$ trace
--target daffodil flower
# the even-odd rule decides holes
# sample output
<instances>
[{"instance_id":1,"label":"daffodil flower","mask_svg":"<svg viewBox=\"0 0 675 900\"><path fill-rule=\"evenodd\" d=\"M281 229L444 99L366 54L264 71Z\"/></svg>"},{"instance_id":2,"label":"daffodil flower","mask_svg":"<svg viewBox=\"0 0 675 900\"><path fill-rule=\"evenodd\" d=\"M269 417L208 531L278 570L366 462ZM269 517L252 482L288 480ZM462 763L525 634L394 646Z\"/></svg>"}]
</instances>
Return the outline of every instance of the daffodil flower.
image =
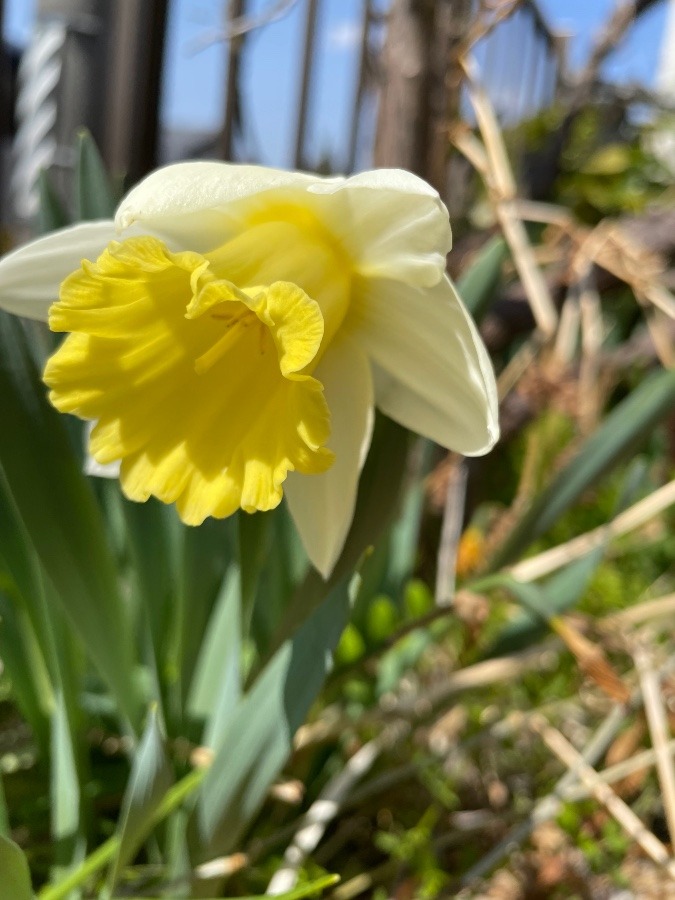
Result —
<instances>
[{"instance_id":1,"label":"daffodil flower","mask_svg":"<svg viewBox=\"0 0 675 900\"><path fill-rule=\"evenodd\" d=\"M325 576L333 569L351 522L360 472L370 444L375 406L403 425L467 456L487 453L498 437L496 389L490 362L475 328L444 270L452 239L447 212L435 191L414 175L394 169L368 172L344 179L211 162L170 165L151 174L124 198L113 221L86 222L34 241L0 260L0 305L11 312L48 321L52 330L69 334L47 364L44 376L54 407L93 422L89 451L100 465L118 462L123 493L139 502L153 496L175 505L183 522L196 525L208 516L225 517L240 508L248 512L276 508L284 495L311 561Z\"/></svg>"}]
</instances>

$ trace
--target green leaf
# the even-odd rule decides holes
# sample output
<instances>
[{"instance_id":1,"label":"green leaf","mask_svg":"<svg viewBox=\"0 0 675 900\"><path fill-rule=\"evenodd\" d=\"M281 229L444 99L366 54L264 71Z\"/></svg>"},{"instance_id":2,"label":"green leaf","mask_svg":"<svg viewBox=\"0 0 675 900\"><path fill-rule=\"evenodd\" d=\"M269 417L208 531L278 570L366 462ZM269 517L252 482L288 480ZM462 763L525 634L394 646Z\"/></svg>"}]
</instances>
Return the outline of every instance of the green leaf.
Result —
<instances>
[{"instance_id":1,"label":"green leaf","mask_svg":"<svg viewBox=\"0 0 675 900\"><path fill-rule=\"evenodd\" d=\"M22 598L18 592L12 592L12 585L7 585L6 589L0 588L0 656L5 671L11 682L12 694L22 714L31 727L41 752L46 756L49 748L49 724L54 702L53 689L48 669Z\"/></svg>"},{"instance_id":2,"label":"green leaf","mask_svg":"<svg viewBox=\"0 0 675 900\"><path fill-rule=\"evenodd\" d=\"M86 848L86 841L82 833L81 798L81 790L75 743L79 736L73 727L62 691L57 691L51 729L50 780L50 802L51 834L55 845L56 871L61 874L82 861Z\"/></svg>"},{"instance_id":3,"label":"green leaf","mask_svg":"<svg viewBox=\"0 0 675 900\"><path fill-rule=\"evenodd\" d=\"M565 612L581 600L605 554L608 538L592 551L564 568L541 585L520 582L509 575L496 575L496 582L511 592L523 608L522 612L504 627L484 656L493 657L516 652L537 642L549 629L551 618ZM639 458L629 464L612 518L618 515L633 502L638 491L646 470L646 462Z\"/></svg>"},{"instance_id":4,"label":"green leaf","mask_svg":"<svg viewBox=\"0 0 675 900\"><path fill-rule=\"evenodd\" d=\"M419 549L419 537L426 496L424 480L429 470L435 451L435 443L426 439L419 439L414 445L410 455L410 465L406 474L408 485L402 496L400 514L395 518L389 533L386 564L386 573L381 590L394 596L400 593L405 582L411 577L416 565Z\"/></svg>"},{"instance_id":5,"label":"green leaf","mask_svg":"<svg viewBox=\"0 0 675 900\"><path fill-rule=\"evenodd\" d=\"M129 782L122 801L118 825L119 845L107 879L107 889L112 891L125 865L131 860L154 825L157 812L173 782L173 772L165 750L165 742L159 725L156 707L152 707L142 738L134 754Z\"/></svg>"},{"instance_id":6,"label":"green leaf","mask_svg":"<svg viewBox=\"0 0 675 900\"><path fill-rule=\"evenodd\" d=\"M48 172L41 169L38 182L40 197L39 220L39 232L44 234L68 225L70 221L62 203L54 187Z\"/></svg>"},{"instance_id":7,"label":"green leaf","mask_svg":"<svg viewBox=\"0 0 675 900\"><path fill-rule=\"evenodd\" d=\"M0 836L7 837L10 835L10 830L9 815L3 776L0 770Z\"/></svg>"},{"instance_id":8,"label":"green leaf","mask_svg":"<svg viewBox=\"0 0 675 900\"><path fill-rule=\"evenodd\" d=\"M0 468L0 555L18 590L24 596L36 596L41 590L39 567L36 560L27 535L19 516L2 471Z\"/></svg>"},{"instance_id":9,"label":"green leaf","mask_svg":"<svg viewBox=\"0 0 675 900\"><path fill-rule=\"evenodd\" d=\"M494 298L500 285L503 265L509 254L508 245L502 237L496 235L484 245L473 262L457 282L457 291L474 319L479 322L487 310Z\"/></svg>"},{"instance_id":10,"label":"green leaf","mask_svg":"<svg viewBox=\"0 0 675 900\"><path fill-rule=\"evenodd\" d=\"M134 621L134 631L138 634L142 660L149 679L148 695L162 705L162 716L166 716L164 705L165 695L162 689L166 681L166 657L172 612L177 604L177 580L176 551L181 524L173 509L152 498L143 503L135 503L124 498L118 483L102 479L97 486L103 498L107 521L113 545L119 546L121 555L130 557L131 571L130 612Z\"/></svg>"},{"instance_id":11,"label":"green leaf","mask_svg":"<svg viewBox=\"0 0 675 900\"><path fill-rule=\"evenodd\" d=\"M71 872L56 883L42 888L39 895L40 900L65 900L75 890L89 882L103 868L115 858L120 846L120 834L115 833L89 855L76 870ZM176 812L196 792L204 777L204 769L197 769L190 772L166 791L153 806L151 818L146 822L144 828L150 830Z\"/></svg>"},{"instance_id":12,"label":"green leaf","mask_svg":"<svg viewBox=\"0 0 675 900\"><path fill-rule=\"evenodd\" d=\"M132 724L140 711L133 676L132 642L127 614L118 592L115 564L107 545L106 534L100 511L89 484L81 471L67 434L63 419L46 401L44 388L34 367L19 323L3 313L0 317L0 408L3 412L3 426L0 430L0 463L13 501L33 548L90 657L112 689L122 715Z\"/></svg>"},{"instance_id":13,"label":"green leaf","mask_svg":"<svg viewBox=\"0 0 675 900\"><path fill-rule=\"evenodd\" d=\"M316 607L325 596L327 591L353 572L366 550L377 542L392 520L400 500L401 489L406 477L406 464L410 443L409 431L378 413L371 449L360 479L354 518L341 555L330 578L326 582L316 570L311 569L297 589L285 613L274 642L275 647L280 645Z\"/></svg>"},{"instance_id":14,"label":"green leaf","mask_svg":"<svg viewBox=\"0 0 675 900\"><path fill-rule=\"evenodd\" d=\"M265 540L266 552L259 557L260 571L257 577L252 571L248 581L252 588L242 594L243 612L243 640L251 643L263 659L270 651L270 646L281 623L286 620L289 604L295 591L308 572L310 564L286 505L283 504L272 512L264 514L268 522L262 536ZM251 569L250 559L246 559L244 546L241 542L241 562ZM253 535L250 531L245 541L250 545Z\"/></svg>"},{"instance_id":15,"label":"green leaf","mask_svg":"<svg viewBox=\"0 0 675 900\"><path fill-rule=\"evenodd\" d=\"M76 216L78 220L108 219L113 216L118 199L114 194L106 170L95 143L89 132L84 130L78 133L76 151L75 180L75 196Z\"/></svg>"},{"instance_id":16,"label":"green leaf","mask_svg":"<svg viewBox=\"0 0 675 900\"><path fill-rule=\"evenodd\" d=\"M241 697L241 628L239 567L232 564L224 582L203 640L191 689L188 708L192 716L206 720L203 742L208 747L220 746L226 729Z\"/></svg>"},{"instance_id":17,"label":"green leaf","mask_svg":"<svg viewBox=\"0 0 675 900\"><path fill-rule=\"evenodd\" d=\"M43 755L48 756L49 719L52 712L54 699L50 674L47 629L43 607L43 585L38 563L0 467L0 657L12 683L13 693L22 713L30 725Z\"/></svg>"},{"instance_id":18,"label":"green leaf","mask_svg":"<svg viewBox=\"0 0 675 900\"><path fill-rule=\"evenodd\" d=\"M345 581L330 592L323 602L292 638L286 640L265 668L237 708L201 788L197 811L201 845L204 856L227 852L235 846L251 819L259 810L273 781L278 775L291 752L294 734L305 718L323 683L331 665L331 656L348 621L349 609L360 587L360 578L357 574L349 583Z\"/></svg>"},{"instance_id":19,"label":"green leaf","mask_svg":"<svg viewBox=\"0 0 675 900\"><path fill-rule=\"evenodd\" d=\"M212 612L217 601L231 562L236 556L236 521L234 516L224 520L208 519L198 527L188 527L181 524L182 552L180 557L179 586L179 598L172 626L175 639L171 663L175 666L180 678L180 700L181 712L186 700Z\"/></svg>"},{"instance_id":20,"label":"green leaf","mask_svg":"<svg viewBox=\"0 0 675 900\"><path fill-rule=\"evenodd\" d=\"M506 625L485 653L483 658L492 658L516 652L532 645L548 632L550 618L571 609L583 596L602 559L605 547L601 547L566 567L542 585L521 582L509 576L500 579L502 586L511 593L523 608L522 612Z\"/></svg>"},{"instance_id":21,"label":"green leaf","mask_svg":"<svg viewBox=\"0 0 675 900\"><path fill-rule=\"evenodd\" d=\"M274 895L280 900L301 900L319 895L329 888L338 883L340 879L338 875L327 875L314 880L310 883L300 886L288 892L282 894ZM240 898L238 900L267 900L269 895L257 895Z\"/></svg>"},{"instance_id":22,"label":"green leaf","mask_svg":"<svg viewBox=\"0 0 675 900\"><path fill-rule=\"evenodd\" d=\"M399 505L401 491L406 475L406 465L410 444L410 434L406 429L383 416L378 415L370 451L360 480L354 518L341 555L329 582L331 585L353 571L367 547L375 543L390 523Z\"/></svg>"},{"instance_id":23,"label":"green leaf","mask_svg":"<svg viewBox=\"0 0 675 900\"><path fill-rule=\"evenodd\" d=\"M237 516L238 530L238 544L240 571L241 605L244 633L248 634L258 587L264 562L270 550L274 512L250 514L240 511Z\"/></svg>"},{"instance_id":24,"label":"green leaf","mask_svg":"<svg viewBox=\"0 0 675 900\"><path fill-rule=\"evenodd\" d=\"M554 478L548 487L538 495L524 515L511 530L508 537L490 561L488 571L495 571L517 559L535 539L545 533L579 498L585 490L592 486L623 458L645 441L659 421L675 406L675 371L661 370L649 376L609 414L601 426L584 443L574 456Z\"/></svg>"},{"instance_id":25,"label":"green leaf","mask_svg":"<svg viewBox=\"0 0 675 900\"><path fill-rule=\"evenodd\" d=\"M0 836L0 871L1 875L0 882L0 900L33 900L33 893L29 869L25 855L19 847L6 837Z\"/></svg>"},{"instance_id":26,"label":"green leaf","mask_svg":"<svg viewBox=\"0 0 675 900\"><path fill-rule=\"evenodd\" d=\"M288 892L276 895L277 900L303 900L306 898L316 897L320 895L327 889L337 884L340 880L339 875L327 875L314 880L311 882L300 886ZM268 900L269 895L251 895L241 896L237 898L224 898L224 900ZM160 898L151 898L149 897L144 900L160 900ZM218 898L205 898L205 900L218 900Z\"/></svg>"}]
</instances>

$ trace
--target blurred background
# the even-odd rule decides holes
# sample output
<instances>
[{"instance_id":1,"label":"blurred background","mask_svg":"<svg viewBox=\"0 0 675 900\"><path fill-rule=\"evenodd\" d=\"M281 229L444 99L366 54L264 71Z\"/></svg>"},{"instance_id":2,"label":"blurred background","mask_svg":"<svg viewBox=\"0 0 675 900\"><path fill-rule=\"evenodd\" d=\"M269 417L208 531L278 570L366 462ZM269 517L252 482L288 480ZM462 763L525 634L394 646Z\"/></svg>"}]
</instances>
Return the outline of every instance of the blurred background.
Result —
<instances>
[{"instance_id":1,"label":"blurred background","mask_svg":"<svg viewBox=\"0 0 675 900\"><path fill-rule=\"evenodd\" d=\"M432 3L394 3L383 0L215 0L1 0L2 42L0 62L1 218L5 226L25 223L35 216L38 205L37 179L40 168L54 169L64 187L72 167L74 131L84 125L91 131L111 172L133 182L157 164L184 158L205 157L243 160L275 166L345 173L383 164L400 164L420 172L442 189L450 160L432 162L439 121L456 113L470 122L471 113L460 89L453 98L436 96L427 86L454 76L448 47L470 36L480 75L503 126L512 129L571 99L571 92L590 74L595 98L602 90L608 127L618 134L623 115L648 119L675 97L675 7L666 0L643 0L634 6L639 20L612 36L597 61L591 53L613 11L613 0L530 0L483 3L496 19L485 36L470 33L479 4L473 0ZM427 117L427 123L398 121L398 128L417 132L409 147L399 146L396 134L381 134L382 147L375 142L380 92L397 92L396 77L413 82L424 102L415 103L417 118ZM387 16L400 18L399 32L390 28L390 43L401 42L397 60L386 52ZM433 6L449 17L445 25L432 25ZM546 193L547 183L530 185L530 192Z\"/></svg>"}]
</instances>

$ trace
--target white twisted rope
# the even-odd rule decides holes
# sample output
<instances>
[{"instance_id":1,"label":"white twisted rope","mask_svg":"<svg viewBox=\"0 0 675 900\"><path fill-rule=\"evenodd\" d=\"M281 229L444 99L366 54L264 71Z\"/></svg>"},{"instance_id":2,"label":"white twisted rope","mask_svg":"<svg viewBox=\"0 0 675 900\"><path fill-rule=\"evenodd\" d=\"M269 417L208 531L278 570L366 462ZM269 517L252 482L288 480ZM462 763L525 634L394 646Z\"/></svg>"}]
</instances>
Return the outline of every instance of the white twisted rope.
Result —
<instances>
[{"instance_id":1,"label":"white twisted rope","mask_svg":"<svg viewBox=\"0 0 675 900\"><path fill-rule=\"evenodd\" d=\"M66 38L66 27L61 21L41 22L35 28L31 42L21 60L18 75L18 96L16 109L17 131L13 148L13 168L10 180L10 191L14 213L22 219L30 219L37 213L39 206L38 178L41 170L49 167L53 161L56 149L56 144L53 133L57 115L56 88L60 79L62 64L61 52Z\"/></svg>"}]
</instances>

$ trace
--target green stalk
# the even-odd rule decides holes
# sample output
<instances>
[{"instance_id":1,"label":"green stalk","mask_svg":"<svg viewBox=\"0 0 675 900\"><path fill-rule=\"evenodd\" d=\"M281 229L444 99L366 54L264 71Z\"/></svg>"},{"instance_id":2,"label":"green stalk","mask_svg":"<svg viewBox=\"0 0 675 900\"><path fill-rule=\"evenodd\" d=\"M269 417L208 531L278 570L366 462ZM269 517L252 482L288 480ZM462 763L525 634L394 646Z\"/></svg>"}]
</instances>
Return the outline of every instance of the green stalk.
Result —
<instances>
[{"instance_id":1,"label":"green stalk","mask_svg":"<svg viewBox=\"0 0 675 900\"><path fill-rule=\"evenodd\" d=\"M90 854L76 870L54 885L48 885L39 892L37 900L64 900L73 889L81 886L113 859L119 848L121 838L119 834L115 834ZM202 782L208 768L199 768L192 771L169 789L148 824L150 830L176 810L183 802Z\"/></svg>"}]
</instances>

